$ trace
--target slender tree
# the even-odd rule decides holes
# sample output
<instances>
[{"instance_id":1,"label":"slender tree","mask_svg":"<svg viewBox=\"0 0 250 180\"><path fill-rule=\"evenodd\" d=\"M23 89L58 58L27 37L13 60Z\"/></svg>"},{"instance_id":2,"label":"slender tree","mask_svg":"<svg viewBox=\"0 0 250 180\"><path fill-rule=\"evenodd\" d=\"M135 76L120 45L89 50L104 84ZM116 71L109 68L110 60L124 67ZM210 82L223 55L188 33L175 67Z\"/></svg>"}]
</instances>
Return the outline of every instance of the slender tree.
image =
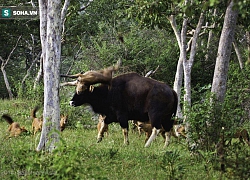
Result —
<instances>
[{"instance_id":1,"label":"slender tree","mask_svg":"<svg viewBox=\"0 0 250 180\"><path fill-rule=\"evenodd\" d=\"M235 6L233 1L231 1L228 6L226 10L223 27L219 43L218 51L217 55L215 68L213 80L212 84L212 88L211 92L215 94L216 98L219 102L223 102L224 100L225 95L226 91L227 77L229 65L229 62L231 54L232 45L234 38L235 29L238 15L238 12Z\"/></svg>"},{"instance_id":2,"label":"slender tree","mask_svg":"<svg viewBox=\"0 0 250 180\"><path fill-rule=\"evenodd\" d=\"M44 101L43 122L43 126L39 144L36 150L39 151L44 149L50 152L56 148L56 144L59 140L60 117L59 100L59 81L60 75L59 75L61 52L61 41L62 21L62 17L64 18L69 3L70 2L66 0L61 14L61 0L39 0L40 18L40 32L42 48L43 65L44 75Z\"/></svg>"},{"instance_id":3,"label":"slender tree","mask_svg":"<svg viewBox=\"0 0 250 180\"><path fill-rule=\"evenodd\" d=\"M9 62L12 55L15 50L16 49L19 42L21 38L21 37L20 35L15 45L12 50L8 56L8 58L6 60L4 59L0 56L1 65L1 69L4 79L5 84L9 95L10 100L11 99L13 98L13 94L8 80L6 70L5 72L5 68L8 63Z\"/></svg>"},{"instance_id":4,"label":"slender tree","mask_svg":"<svg viewBox=\"0 0 250 180\"><path fill-rule=\"evenodd\" d=\"M238 11L237 10L234 6L234 4L233 0L232 0L227 7L223 26L218 49L214 74L212 86L212 90L211 90L215 95L215 99L212 99L212 101L216 106L218 109L220 106L220 104L224 102L225 95L226 93L227 77L231 52L233 42L234 38L235 29L238 15ZM222 171L225 171L225 167L224 140L222 140L217 147L217 152L220 158L221 168ZM214 136L212 141L217 142L220 132L222 128L215 126L217 127L213 127L213 129L215 136ZM214 124L213 122L209 122L209 124Z\"/></svg>"}]
</instances>

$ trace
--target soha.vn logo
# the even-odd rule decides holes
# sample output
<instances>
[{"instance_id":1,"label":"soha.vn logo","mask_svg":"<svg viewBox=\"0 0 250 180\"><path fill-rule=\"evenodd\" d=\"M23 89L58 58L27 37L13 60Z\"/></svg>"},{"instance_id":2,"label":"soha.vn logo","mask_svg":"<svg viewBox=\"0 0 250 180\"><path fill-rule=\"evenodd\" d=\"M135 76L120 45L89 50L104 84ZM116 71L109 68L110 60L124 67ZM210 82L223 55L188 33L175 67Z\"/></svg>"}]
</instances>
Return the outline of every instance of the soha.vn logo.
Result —
<instances>
[{"instance_id":1,"label":"soha.vn logo","mask_svg":"<svg viewBox=\"0 0 250 180\"><path fill-rule=\"evenodd\" d=\"M39 12L38 8L30 7L23 7L11 6L9 7L0 7L1 11L1 14L0 19L30 19L39 18Z\"/></svg>"},{"instance_id":2,"label":"soha.vn logo","mask_svg":"<svg viewBox=\"0 0 250 180\"><path fill-rule=\"evenodd\" d=\"M10 18L11 16L11 9L9 8L3 8L1 12L1 17L4 18Z\"/></svg>"}]
</instances>

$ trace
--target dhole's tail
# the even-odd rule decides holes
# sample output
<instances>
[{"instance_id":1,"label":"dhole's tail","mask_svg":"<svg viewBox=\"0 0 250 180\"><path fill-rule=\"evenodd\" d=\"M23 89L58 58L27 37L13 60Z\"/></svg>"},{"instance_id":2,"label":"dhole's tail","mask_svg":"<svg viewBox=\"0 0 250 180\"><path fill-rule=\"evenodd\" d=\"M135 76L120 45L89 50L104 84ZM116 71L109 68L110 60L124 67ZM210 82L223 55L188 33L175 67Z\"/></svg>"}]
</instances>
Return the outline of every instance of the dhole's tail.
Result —
<instances>
[{"instance_id":1,"label":"dhole's tail","mask_svg":"<svg viewBox=\"0 0 250 180\"><path fill-rule=\"evenodd\" d=\"M36 118L36 112L38 111L39 107L37 105L31 112L31 116L33 119Z\"/></svg>"},{"instance_id":2,"label":"dhole's tail","mask_svg":"<svg viewBox=\"0 0 250 180\"><path fill-rule=\"evenodd\" d=\"M14 121L13 120L9 115L5 114L4 115L3 113L2 118L6 120L6 122L7 122L11 125Z\"/></svg>"}]
</instances>

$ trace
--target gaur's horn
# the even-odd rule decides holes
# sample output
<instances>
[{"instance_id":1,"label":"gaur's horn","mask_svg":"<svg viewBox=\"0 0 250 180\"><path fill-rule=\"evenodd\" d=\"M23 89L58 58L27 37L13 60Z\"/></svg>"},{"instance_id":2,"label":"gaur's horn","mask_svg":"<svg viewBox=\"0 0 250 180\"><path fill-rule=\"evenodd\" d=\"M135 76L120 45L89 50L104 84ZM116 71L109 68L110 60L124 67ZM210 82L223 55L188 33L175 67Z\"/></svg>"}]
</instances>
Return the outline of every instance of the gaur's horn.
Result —
<instances>
[{"instance_id":1,"label":"gaur's horn","mask_svg":"<svg viewBox=\"0 0 250 180\"><path fill-rule=\"evenodd\" d=\"M67 75L61 74L60 77L66 77L73 78L77 78L83 73L77 73L79 74L71 75Z\"/></svg>"}]
</instances>

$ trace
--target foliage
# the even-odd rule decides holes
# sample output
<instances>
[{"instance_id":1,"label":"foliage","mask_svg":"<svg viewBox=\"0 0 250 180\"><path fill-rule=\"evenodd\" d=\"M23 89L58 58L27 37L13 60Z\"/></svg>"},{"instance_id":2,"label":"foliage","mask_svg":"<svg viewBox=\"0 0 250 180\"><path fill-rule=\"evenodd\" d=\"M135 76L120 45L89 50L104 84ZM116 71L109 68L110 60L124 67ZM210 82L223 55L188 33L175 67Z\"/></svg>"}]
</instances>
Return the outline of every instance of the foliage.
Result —
<instances>
[{"instance_id":1,"label":"foliage","mask_svg":"<svg viewBox=\"0 0 250 180\"><path fill-rule=\"evenodd\" d=\"M180 152L179 152L176 150L172 151L166 151L164 155L163 155L161 167L166 171L168 179L182 179L185 173L185 166L181 160Z\"/></svg>"},{"instance_id":2,"label":"foliage","mask_svg":"<svg viewBox=\"0 0 250 180\"><path fill-rule=\"evenodd\" d=\"M210 149L212 145L218 141L218 136L221 128L224 127L227 135L235 133L237 129L242 127L249 128L249 93L246 91L249 87L249 74L248 76L249 66L244 71L240 70L238 64L231 64L227 86L228 88L225 100L223 104L217 105L211 104L212 95L206 92L207 87L200 88L199 92L200 100L192 106L192 111L188 114L189 120L191 124L192 139L195 140L197 144L202 144L201 148L202 147L207 149L206 150ZM204 94L201 96L202 92Z\"/></svg>"},{"instance_id":3,"label":"foliage","mask_svg":"<svg viewBox=\"0 0 250 180\"><path fill-rule=\"evenodd\" d=\"M209 162L218 162L213 164L213 168L220 169L218 164L221 160L216 152L218 151L218 146L223 145L224 154L226 170L228 172L225 176L229 177L231 173L232 175L243 180L248 175L244 166L237 163L240 161L246 163L245 167L249 167L249 163L244 160L249 158L248 148L245 143L241 143L239 139L235 139L235 133L239 130L246 129L249 133L249 95L248 91L249 87L249 67L247 67L243 70L240 69L238 64L232 63L229 71L227 87L227 91L224 103L216 106L210 102L214 95L206 92L207 87L201 88L199 92L200 96L200 101L192 106L192 110L188 115L188 120L191 125L189 132L189 135L193 142L190 150L201 155L203 159ZM228 143L232 140L233 144Z\"/></svg>"},{"instance_id":4,"label":"foliage","mask_svg":"<svg viewBox=\"0 0 250 180\"><path fill-rule=\"evenodd\" d=\"M43 95L43 86L41 83L35 90L34 87L33 80L29 79L27 80L26 80L24 84L20 83L20 82L16 84L15 89L16 87L18 91L17 95L18 93L18 98L23 98L31 100L38 99L42 100L44 96Z\"/></svg>"}]
</instances>

